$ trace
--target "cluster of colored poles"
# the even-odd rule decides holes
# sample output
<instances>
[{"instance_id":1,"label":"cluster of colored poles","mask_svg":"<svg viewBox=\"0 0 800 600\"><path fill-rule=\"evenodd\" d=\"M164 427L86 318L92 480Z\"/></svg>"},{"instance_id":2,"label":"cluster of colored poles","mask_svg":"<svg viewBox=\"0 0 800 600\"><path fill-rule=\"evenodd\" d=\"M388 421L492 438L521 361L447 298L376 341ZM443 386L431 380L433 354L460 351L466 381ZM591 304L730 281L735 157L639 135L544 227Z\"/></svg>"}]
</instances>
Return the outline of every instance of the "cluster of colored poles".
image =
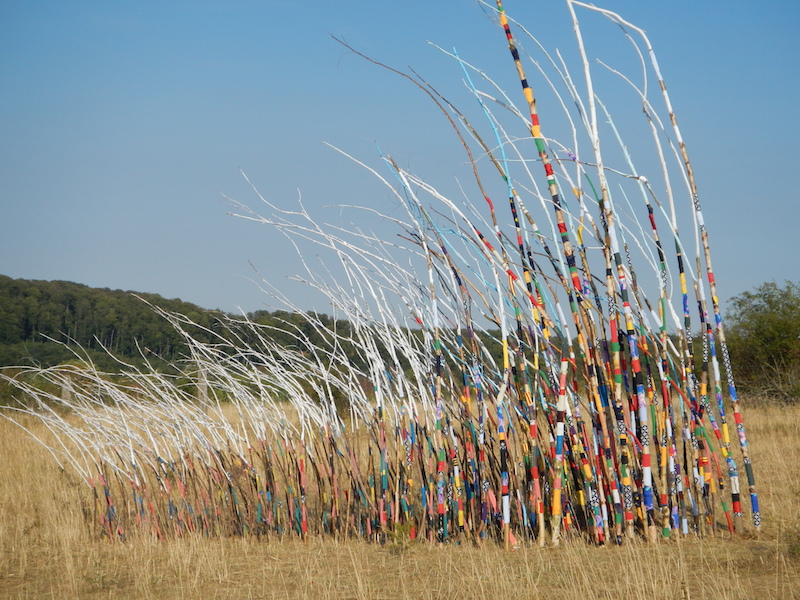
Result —
<instances>
[{"instance_id":1,"label":"cluster of colored poles","mask_svg":"<svg viewBox=\"0 0 800 600\"><path fill-rule=\"evenodd\" d=\"M291 347L275 343L272 328L235 319L210 332L216 343L201 343L190 335L194 325L181 315L162 313L183 334L190 351L177 377L121 365L119 374L102 374L90 365L26 370L10 380L27 404L20 411L38 416L54 437L41 440L63 467L78 471L92 493L91 522L100 534L115 538L146 532L155 536L326 536L384 541L400 537L437 542L555 543L574 536L595 544L738 532L745 528L739 465L744 468L753 528L761 528L753 468L726 346L708 238L691 166L652 48L643 32L614 13L568 0L583 67L586 95L582 97L562 61L550 64L563 84L561 96L577 107L570 146L544 136L522 53L500 1L495 8L524 91L523 111L486 75L452 53L488 125L493 141L423 79L400 73L426 93L452 124L473 170L473 192L462 185L464 199L456 202L383 155L386 176L368 166L398 200L388 221L400 231L396 238L319 224L303 207L286 211L261 198L273 213L267 217L241 205L240 216L274 227L292 239L306 267L305 283L330 300L334 322L282 299L303 320L281 328L294 338ZM593 92L593 77L576 10L602 15L621 27L636 47L645 70L655 75L669 118L661 120L642 87L634 85L657 162L656 177L639 173L610 113ZM693 261L681 241L676 203L685 198L696 238ZM320 269L305 260L304 243L330 259ZM493 196L507 197L510 228L505 229ZM540 189L530 164L541 163L546 184ZM28 372L52 385L34 385ZM478 90L473 77L495 92Z\"/></svg>"}]
</instances>

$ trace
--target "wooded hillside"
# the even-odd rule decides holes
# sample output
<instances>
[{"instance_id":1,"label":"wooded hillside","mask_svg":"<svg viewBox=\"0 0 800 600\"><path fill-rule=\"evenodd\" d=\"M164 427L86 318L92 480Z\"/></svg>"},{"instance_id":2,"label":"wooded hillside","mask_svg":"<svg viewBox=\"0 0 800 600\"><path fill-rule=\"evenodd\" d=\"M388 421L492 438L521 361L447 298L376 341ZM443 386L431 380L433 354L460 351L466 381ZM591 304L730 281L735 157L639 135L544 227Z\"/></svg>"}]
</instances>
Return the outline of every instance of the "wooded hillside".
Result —
<instances>
[{"instance_id":1,"label":"wooded hillside","mask_svg":"<svg viewBox=\"0 0 800 600\"><path fill-rule=\"evenodd\" d=\"M121 357L131 358L140 357L140 348L148 353L168 361L177 359L185 349L179 335L167 321L155 313L148 302L169 311L179 312L204 327L212 327L215 321L224 315L219 311L211 311L177 299L166 299L158 295L116 290L93 288L73 282L14 279L0 275L0 366L26 364L33 361L45 366L59 363L72 358L70 351L56 341L82 347L102 361L103 347Z\"/></svg>"},{"instance_id":2,"label":"wooded hillside","mask_svg":"<svg viewBox=\"0 0 800 600\"><path fill-rule=\"evenodd\" d=\"M36 364L45 367L63 363L76 358L70 349L88 354L100 370L117 371L119 366L109 353L139 366L143 365L142 352L154 367L162 369L186 355L187 349L180 335L168 320L159 315L152 306L183 315L200 327L191 329L192 337L201 342L218 342L206 329L227 337L232 326L240 340L257 344L249 327L237 327L235 322L242 315L230 315L218 310L210 310L176 299L167 299L155 294L91 287L73 282L14 279L0 275L0 367ZM301 315L282 310L274 311L259 310L246 314L249 321L268 327L261 333L282 346L298 346L298 337L317 345L321 343L320 333ZM348 341L350 324L345 321L336 321L325 315L316 315L321 327L337 331L343 349L352 363L359 366L364 366L363 353ZM477 332L499 361L500 347L495 338L500 331Z\"/></svg>"}]
</instances>

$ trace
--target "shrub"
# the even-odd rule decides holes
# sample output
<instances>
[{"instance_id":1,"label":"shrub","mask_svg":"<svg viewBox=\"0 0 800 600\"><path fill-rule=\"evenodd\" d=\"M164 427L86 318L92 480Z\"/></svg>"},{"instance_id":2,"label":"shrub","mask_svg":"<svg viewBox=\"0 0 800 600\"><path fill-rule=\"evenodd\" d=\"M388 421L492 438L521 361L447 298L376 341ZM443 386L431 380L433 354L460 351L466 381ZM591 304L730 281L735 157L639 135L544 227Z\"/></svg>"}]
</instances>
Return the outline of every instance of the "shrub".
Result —
<instances>
[{"instance_id":1,"label":"shrub","mask_svg":"<svg viewBox=\"0 0 800 600\"><path fill-rule=\"evenodd\" d=\"M773 282L767 282L754 289L733 297L730 301L726 330L728 345L740 388L745 391L784 400L800 401L800 285L787 281L783 287Z\"/></svg>"}]
</instances>

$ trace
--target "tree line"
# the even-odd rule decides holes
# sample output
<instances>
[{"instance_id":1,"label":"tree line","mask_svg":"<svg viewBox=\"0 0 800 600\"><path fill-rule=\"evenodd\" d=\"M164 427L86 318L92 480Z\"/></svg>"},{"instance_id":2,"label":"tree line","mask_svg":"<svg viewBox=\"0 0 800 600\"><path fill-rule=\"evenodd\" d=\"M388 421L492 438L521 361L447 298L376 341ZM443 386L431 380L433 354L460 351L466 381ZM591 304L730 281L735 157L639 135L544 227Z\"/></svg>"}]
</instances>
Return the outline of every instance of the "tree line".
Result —
<instances>
[{"instance_id":1,"label":"tree line","mask_svg":"<svg viewBox=\"0 0 800 600\"><path fill-rule=\"evenodd\" d=\"M219 343L234 336L238 339L259 346L251 328L237 326L243 316L203 308L178 299L165 299L161 295L91 287L73 282L14 279L0 274L0 367L32 365L47 367L77 359L75 353L90 358L99 369L111 372L119 371L119 364L110 354L140 367L144 366L145 358L150 365L162 370L171 370L170 364L187 356L188 348L182 336L168 320L156 312L153 307L182 315L197 326L185 326L192 337L201 343ZM246 314L250 322L265 326L261 333L282 347L296 347L304 345L297 339L307 339L311 345L321 345L321 334L302 315L282 310L273 311L259 310ZM318 315L319 324L344 336L343 349L354 365L363 366L363 357L356 347L347 343L349 323L335 320L327 315Z\"/></svg>"},{"instance_id":2,"label":"tree line","mask_svg":"<svg viewBox=\"0 0 800 600\"><path fill-rule=\"evenodd\" d=\"M184 315L198 326L190 332L200 342L213 342L230 332L232 315L216 310L208 310L178 299L167 299L158 295L91 287L73 282L15 279L0 275L0 366L35 364L47 368L76 358L69 348L88 354L99 368L112 371L119 367L108 352L135 364L143 364L142 353L155 367L168 369L170 363L186 356L187 348L182 338L169 321L156 313L150 305ZM741 388L747 393L794 399L800 397L800 286L791 282L780 285L769 281L730 300L726 327L731 359ZM247 314L249 321L269 326L269 337L282 346L297 346L299 335L316 345L320 340L319 333L300 315L289 312L260 310ZM349 324L319 314L321 324L346 335ZM364 361L357 348L349 347L344 350L355 365ZM488 336L483 341L499 356L499 345ZM248 336L248 329L241 329L236 334Z\"/></svg>"},{"instance_id":3,"label":"tree line","mask_svg":"<svg viewBox=\"0 0 800 600\"><path fill-rule=\"evenodd\" d=\"M82 348L101 361L106 349L118 356L128 358L139 358L143 352L165 362L177 359L186 349L181 337L167 321L155 313L148 302L169 311L178 311L204 327L213 328L215 321L224 316L220 311L210 311L177 299L166 299L158 295L97 288L66 281L45 281L18 279L0 276L0 365L18 365L33 362L42 366L49 366L75 358L65 345Z\"/></svg>"}]
</instances>

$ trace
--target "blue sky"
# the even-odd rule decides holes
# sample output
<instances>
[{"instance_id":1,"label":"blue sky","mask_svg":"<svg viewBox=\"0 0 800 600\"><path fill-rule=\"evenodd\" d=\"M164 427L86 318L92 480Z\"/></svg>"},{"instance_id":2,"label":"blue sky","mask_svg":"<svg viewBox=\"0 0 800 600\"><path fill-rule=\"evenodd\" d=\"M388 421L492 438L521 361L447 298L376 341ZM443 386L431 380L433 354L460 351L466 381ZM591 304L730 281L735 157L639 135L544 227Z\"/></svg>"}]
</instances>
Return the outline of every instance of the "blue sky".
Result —
<instances>
[{"instance_id":1,"label":"blue sky","mask_svg":"<svg viewBox=\"0 0 800 600\"><path fill-rule=\"evenodd\" d=\"M223 194L254 206L259 202L240 174L241 168L265 196L280 206L292 207L300 192L308 209L351 202L388 210L389 194L366 173L326 146L327 141L368 162L376 160L376 145L425 179L448 181L464 165L452 132L432 104L414 87L346 51L330 37L340 36L362 52L401 69L408 64L459 104L474 102L464 91L460 67L425 42L430 40L491 72L520 105L522 100L503 34L488 10L473 0L342 1L293 3L241 1L38 2L0 2L0 199L0 273L17 278L74 281L92 286L151 292L229 311L278 307L255 286L252 266L301 305L326 311L319 299L284 279L301 268L284 239L271 230L230 216ZM610 0L601 4L646 30L655 48L697 175L722 301L770 279L800 281L798 228L800 201L794 176L800 161L797 108L800 7L796 2L651 2ZM560 1L506 1L506 11L534 33L548 49L562 48L568 58L575 45L566 8ZM541 106L543 125L549 117Z\"/></svg>"}]
</instances>

